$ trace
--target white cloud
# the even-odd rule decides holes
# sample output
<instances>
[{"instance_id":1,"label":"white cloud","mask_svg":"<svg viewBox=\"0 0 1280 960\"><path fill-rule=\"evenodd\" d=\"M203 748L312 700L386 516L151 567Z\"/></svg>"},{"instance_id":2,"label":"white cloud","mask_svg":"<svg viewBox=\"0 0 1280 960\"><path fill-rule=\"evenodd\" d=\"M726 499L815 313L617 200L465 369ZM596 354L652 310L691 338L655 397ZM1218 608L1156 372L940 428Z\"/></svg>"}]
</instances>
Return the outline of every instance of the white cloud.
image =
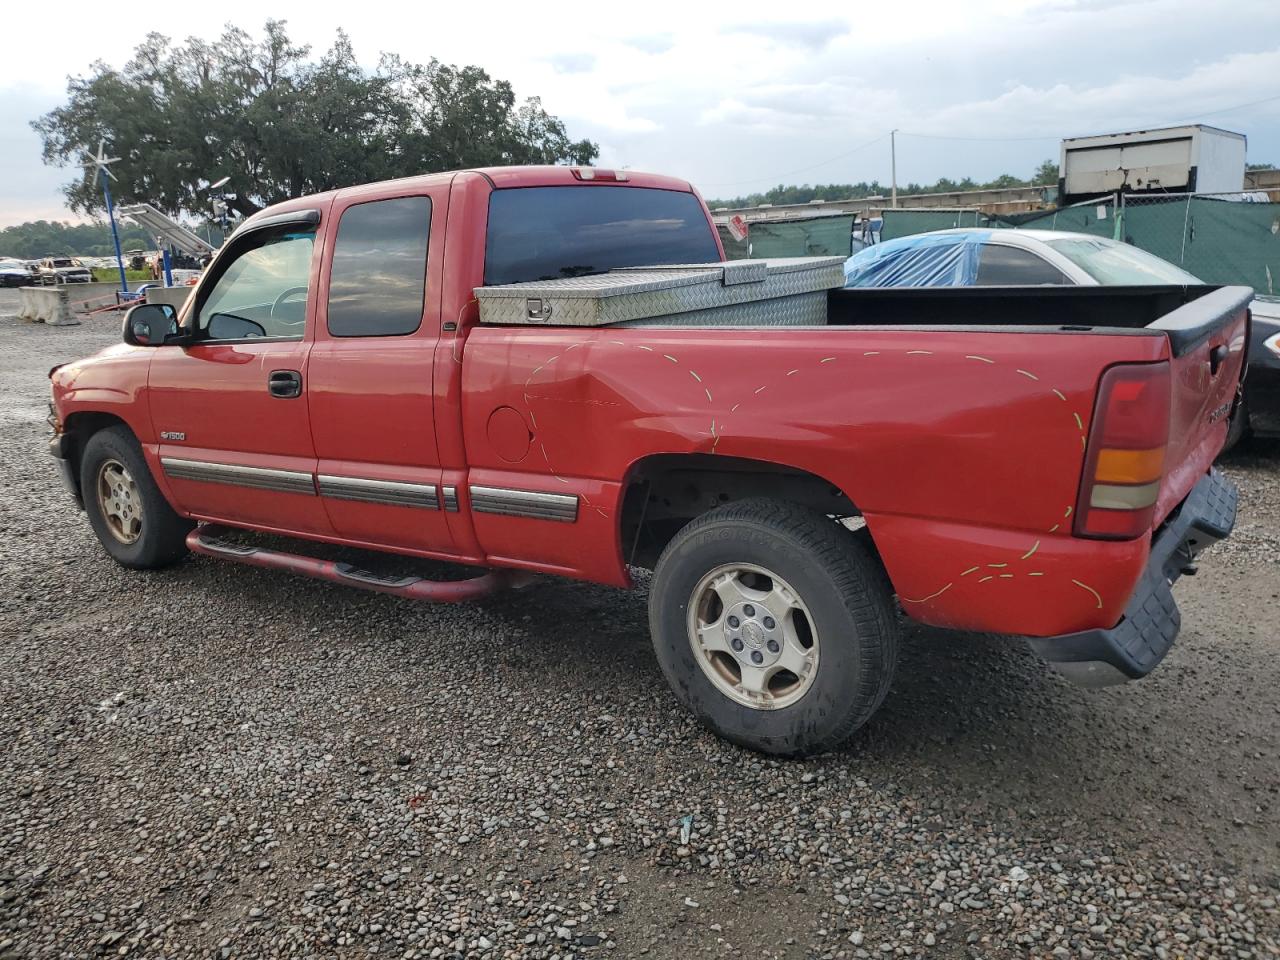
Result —
<instances>
[{"instance_id":1,"label":"white cloud","mask_svg":"<svg viewBox=\"0 0 1280 960\"><path fill-rule=\"evenodd\" d=\"M991 138L1043 136L1038 142L954 142L901 137L898 174L903 180L1026 173L1057 150L1058 137L1151 123L1198 118L1250 134L1250 159L1280 162L1280 103L1217 115L1219 110L1280 92L1280 7L1274 0L1230 0L1230 11L1194 0L901 0L890 13L907 30L863 24L863 14L780 9L775 0L740 0L730 5L651 0L642 17L619 17L612 8L567 6L551 18L537 5L496 0L479 26L470 8L434 5L398 9L395 19L352 17L350 5L332 0L277 4L295 39L324 51L340 25L347 29L360 59L371 65L383 49L413 59L478 64L564 120L571 135L601 142L601 162L686 176L714 195L770 187L780 178L846 181L889 177L887 145L855 149L894 128L916 134ZM0 59L0 136L7 134L0 166L20 193L0 187L0 219L12 219L14 210L58 208L57 185L71 175L41 166L38 144L24 123L60 101L67 72L84 73L98 56L119 66L144 34L136 19L100 17L96 2L65 0L59 14L69 26L55 37L35 32ZM228 20L258 30L264 17L260 5L243 0L188 8L170 34L216 37Z\"/></svg>"}]
</instances>

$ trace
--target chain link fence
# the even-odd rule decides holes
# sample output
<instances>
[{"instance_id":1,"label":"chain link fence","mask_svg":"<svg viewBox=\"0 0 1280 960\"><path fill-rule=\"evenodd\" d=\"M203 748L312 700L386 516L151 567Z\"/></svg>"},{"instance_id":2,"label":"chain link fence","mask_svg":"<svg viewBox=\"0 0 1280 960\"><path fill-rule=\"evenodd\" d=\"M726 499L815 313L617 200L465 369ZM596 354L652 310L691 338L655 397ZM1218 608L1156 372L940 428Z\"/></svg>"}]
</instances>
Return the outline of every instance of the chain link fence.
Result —
<instances>
[{"instance_id":1,"label":"chain link fence","mask_svg":"<svg viewBox=\"0 0 1280 960\"><path fill-rule=\"evenodd\" d=\"M1050 211L1038 217L1020 218L1014 228L1068 230L1125 241L1177 265L1207 283L1248 285L1260 294L1275 295L1280 287L1280 205L1266 191L1220 194L1124 194Z\"/></svg>"}]
</instances>

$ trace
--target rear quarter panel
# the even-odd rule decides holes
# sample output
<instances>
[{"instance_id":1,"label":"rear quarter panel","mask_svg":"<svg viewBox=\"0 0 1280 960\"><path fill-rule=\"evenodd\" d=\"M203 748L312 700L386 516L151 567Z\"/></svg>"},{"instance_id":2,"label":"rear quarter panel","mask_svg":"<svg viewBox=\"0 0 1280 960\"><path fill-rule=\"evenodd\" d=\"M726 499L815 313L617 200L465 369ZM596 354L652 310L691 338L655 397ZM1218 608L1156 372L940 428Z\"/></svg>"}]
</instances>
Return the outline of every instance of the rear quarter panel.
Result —
<instances>
[{"instance_id":1,"label":"rear quarter panel","mask_svg":"<svg viewBox=\"0 0 1280 960\"><path fill-rule=\"evenodd\" d=\"M583 502L575 524L475 515L478 538L490 556L613 584L628 581L618 541L619 513L627 476L647 455L692 452L756 459L808 470L842 489L861 510L907 611L925 622L956 627L1045 636L1115 623L1146 560L1147 542L1105 543L1071 539L1071 521L1098 376L1111 362L1161 360L1168 350L1163 337L1076 333L842 329L543 329L475 328L466 340L462 390L464 435L472 482L579 495ZM508 413L493 421L507 424L501 437L490 437L493 412L505 407L518 412L528 429L528 449L513 459Z\"/></svg>"}]
</instances>

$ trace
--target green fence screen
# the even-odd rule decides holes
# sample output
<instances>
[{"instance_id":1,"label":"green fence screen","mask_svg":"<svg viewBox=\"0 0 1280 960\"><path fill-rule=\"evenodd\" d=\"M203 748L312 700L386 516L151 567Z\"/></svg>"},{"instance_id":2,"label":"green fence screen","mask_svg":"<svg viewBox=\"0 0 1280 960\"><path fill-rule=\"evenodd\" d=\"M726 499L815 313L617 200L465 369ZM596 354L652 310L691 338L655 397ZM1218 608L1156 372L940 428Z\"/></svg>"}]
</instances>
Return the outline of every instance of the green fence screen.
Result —
<instances>
[{"instance_id":1,"label":"green fence screen","mask_svg":"<svg viewBox=\"0 0 1280 960\"><path fill-rule=\"evenodd\" d=\"M854 217L850 215L786 221L756 221L749 225L749 253L748 242L735 242L724 227L719 230L728 259L819 256L849 256Z\"/></svg>"}]
</instances>

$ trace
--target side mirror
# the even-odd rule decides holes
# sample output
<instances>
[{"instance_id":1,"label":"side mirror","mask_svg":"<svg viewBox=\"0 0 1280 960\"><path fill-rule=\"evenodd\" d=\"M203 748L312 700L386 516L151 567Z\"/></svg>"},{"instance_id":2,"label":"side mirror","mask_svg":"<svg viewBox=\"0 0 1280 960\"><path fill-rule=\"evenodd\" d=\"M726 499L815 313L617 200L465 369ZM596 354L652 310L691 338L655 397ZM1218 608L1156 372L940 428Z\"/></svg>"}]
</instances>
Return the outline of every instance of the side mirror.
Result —
<instances>
[{"instance_id":1,"label":"side mirror","mask_svg":"<svg viewBox=\"0 0 1280 960\"><path fill-rule=\"evenodd\" d=\"M159 346L164 344L166 339L178 333L176 308L169 304L153 304L143 303L130 308L124 318L122 337L125 343L137 346Z\"/></svg>"}]
</instances>

